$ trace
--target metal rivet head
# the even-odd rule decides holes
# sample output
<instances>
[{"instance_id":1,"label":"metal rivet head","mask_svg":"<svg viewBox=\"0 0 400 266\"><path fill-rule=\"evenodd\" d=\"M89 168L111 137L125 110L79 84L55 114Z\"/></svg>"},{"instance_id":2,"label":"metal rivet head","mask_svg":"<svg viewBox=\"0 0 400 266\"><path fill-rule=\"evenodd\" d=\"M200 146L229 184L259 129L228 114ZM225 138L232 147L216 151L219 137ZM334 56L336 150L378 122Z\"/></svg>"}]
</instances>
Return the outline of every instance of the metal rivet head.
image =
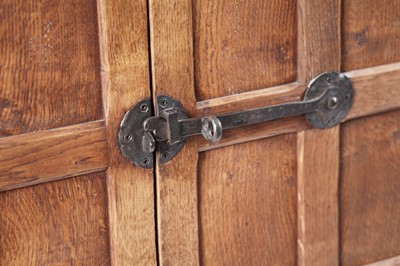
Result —
<instances>
[{"instance_id":1,"label":"metal rivet head","mask_svg":"<svg viewBox=\"0 0 400 266\"><path fill-rule=\"evenodd\" d=\"M131 141L132 139L132 135L128 134L124 136L125 141Z\"/></svg>"},{"instance_id":2,"label":"metal rivet head","mask_svg":"<svg viewBox=\"0 0 400 266\"><path fill-rule=\"evenodd\" d=\"M147 104L143 104L140 106L140 110L143 112L147 112L148 111L148 107Z\"/></svg>"},{"instance_id":3,"label":"metal rivet head","mask_svg":"<svg viewBox=\"0 0 400 266\"><path fill-rule=\"evenodd\" d=\"M328 109L332 110L336 108L338 105L338 101L337 97L330 97L332 98L328 99L327 105Z\"/></svg>"},{"instance_id":4,"label":"metal rivet head","mask_svg":"<svg viewBox=\"0 0 400 266\"><path fill-rule=\"evenodd\" d=\"M150 159L148 158L144 158L142 162L144 166L145 165L148 165L150 163Z\"/></svg>"},{"instance_id":5,"label":"metal rivet head","mask_svg":"<svg viewBox=\"0 0 400 266\"><path fill-rule=\"evenodd\" d=\"M163 108L167 107L168 103L169 102L165 99L162 99L160 103L160 106Z\"/></svg>"},{"instance_id":6,"label":"metal rivet head","mask_svg":"<svg viewBox=\"0 0 400 266\"><path fill-rule=\"evenodd\" d=\"M165 159L168 157L169 153L167 152L163 152L161 155L162 158Z\"/></svg>"}]
</instances>

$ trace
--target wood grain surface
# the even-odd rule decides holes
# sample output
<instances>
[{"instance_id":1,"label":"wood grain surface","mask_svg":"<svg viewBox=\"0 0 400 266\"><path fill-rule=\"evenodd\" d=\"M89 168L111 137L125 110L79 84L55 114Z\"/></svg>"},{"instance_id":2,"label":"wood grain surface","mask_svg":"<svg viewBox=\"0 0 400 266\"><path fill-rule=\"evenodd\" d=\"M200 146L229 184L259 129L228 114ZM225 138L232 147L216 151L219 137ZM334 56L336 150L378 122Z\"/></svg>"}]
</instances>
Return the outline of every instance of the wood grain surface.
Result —
<instances>
[{"instance_id":1,"label":"wood grain surface","mask_svg":"<svg viewBox=\"0 0 400 266\"><path fill-rule=\"evenodd\" d=\"M400 256L397 256L390 258L375 262L365 265L366 266L399 266L400 264Z\"/></svg>"},{"instance_id":2,"label":"wood grain surface","mask_svg":"<svg viewBox=\"0 0 400 266\"><path fill-rule=\"evenodd\" d=\"M197 116L203 116L211 114L219 114L233 112L239 109L249 109L263 107L267 105L271 105L294 101L298 101L301 100L303 94L308 84L297 82L287 84L246 92L234 95L225 96L212 99L196 102Z\"/></svg>"},{"instance_id":3,"label":"wood grain surface","mask_svg":"<svg viewBox=\"0 0 400 266\"><path fill-rule=\"evenodd\" d=\"M217 0L204 1L196 0L193 4L194 65L195 69L195 86L197 98L201 100L230 95L252 90L295 81L296 77L296 10L297 2L292 0L276 0L268 1L250 0L246 1L240 0L231 1Z\"/></svg>"},{"instance_id":4,"label":"wood grain surface","mask_svg":"<svg viewBox=\"0 0 400 266\"><path fill-rule=\"evenodd\" d=\"M117 142L117 137L119 126L124 114L137 102L145 98L150 98L150 86L148 32L147 5L145 0L136 1L124 0L117 1L107 0L99 0L98 4L102 75L103 103L105 112L107 131L109 139L110 163L107 174L108 210L109 214L111 261L112 265L156 265L156 246L154 196L154 178L152 170L145 170L133 165L121 155Z\"/></svg>"},{"instance_id":5,"label":"wood grain surface","mask_svg":"<svg viewBox=\"0 0 400 266\"><path fill-rule=\"evenodd\" d=\"M371 263L400 254L398 242L399 234L399 221L400 217L394 207L399 200L398 177L400 171L398 157L399 143L396 137L399 126L399 111L364 118L345 123L342 132L342 148L340 212L341 222L341 265L357 265ZM378 105L391 110L400 107L394 104L400 102L400 91L398 87L400 75L398 71L399 63L392 63L400 60L400 1L343 1L342 28L343 32L342 45L342 70L348 70L387 64L380 67L370 68L370 73L376 74L366 79L367 72L363 68L364 77L354 78L355 82L366 89L356 94L352 113L348 118L356 117L362 108L364 115L376 114L378 110ZM358 71L353 71L354 75L358 75Z\"/></svg>"},{"instance_id":6,"label":"wood grain surface","mask_svg":"<svg viewBox=\"0 0 400 266\"><path fill-rule=\"evenodd\" d=\"M102 119L102 113L100 79L100 66L96 9L96 0L61 1L43 0L37 1L5 0L0 2L0 122L0 137L31 132Z\"/></svg>"},{"instance_id":7,"label":"wood grain surface","mask_svg":"<svg viewBox=\"0 0 400 266\"><path fill-rule=\"evenodd\" d=\"M339 126L322 130L315 129L297 133L297 148L298 220L298 266L311 266L330 265L335 266L339 264L339 244L338 189L339 175L338 171L339 163ZM300 0L298 10L298 81L307 82L323 72L330 71L340 71L340 14L341 0L329 1L320 0L316 1Z\"/></svg>"},{"instance_id":8,"label":"wood grain surface","mask_svg":"<svg viewBox=\"0 0 400 266\"><path fill-rule=\"evenodd\" d=\"M329 129L322 130L315 129L298 133L297 145L298 163L298 230L298 265L339 265L339 218L338 208L339 158L339 126Z\"/></svg>"},{"instance_id":9,"label":"wood grain surface","mask_svg":"<svg viewBox=\"0 0 400 266\"><path fill-rule=\"evenodd\" d=\"M342 10L342 71L346 71L396 62L400 60L400 1L396 0L383 0L379 1L371 0L344 0Z\"/></svg>"},{"instance_id":10,"label":"wood grain surface","mask_svg":"<svg viewBox=\"0 0 400 266\"><path fill-rule=\"evenodd\" d=\"M243 127L236 129L231 129L223 131L222 139L218 143L214 144L211 143L206 140L202 136L198 136L199 151L205 151L219 148L227 146L265 138L290 133L300 132L301 131L310 129L313 127L302 117L293 117L291 118L280 119L264 123Z\"/></svg>"},{"instance_id":11,"label":"wood grain surface","mask_svg":"<svg viewBox=\"0 0 400 266\"><path fill-rule=\"evenodd\" d=\"M103 121L97 121L84 124L20 136L4 138L0 141L3 150L8 150L1 153L1 158L8 158L10 154L18 154L18 169L29 169L31 177L36 170L38 178L33 179L24 177L20 179L11 177L10 167L10 163L3 163L2 171L4 186L0 186L0 190L4 190L31 185L35 183L82 174L88 172L95 172L109 165L108 157L102 147L106 145ZM356 94L352 108L346 120L351 119L398 108L400 101L400 91L396 89L400 81L400 63L391 64L347 72L346 75L351 78ZM200 151L208 150L267 137L309 129L310 125L301 117L284 119L238 129L224 131L222 140L214 145L199 137ZM252 92L252 96L241 100L238 96L233 105L230 98L224 103L223 98L219 98L222 104L204 108L204 115L209 112L216 113L221 109L234 110L238 106L246 106L254 102L254 106L262 104L260 100L275 102L289 101L301 97L300 93L293 92L293 87L288 87L288 92L283 88L276 95L262 91ZM33 154L23 157L26 163L21 163L21 149L26 151L32 149L40 149L44 156L42 160L36 160L33 164L29 158L37 157ZM45 173L37 166L50 161L59 167L47 167ZM72 155L71 160L66 161L64 157L65 152ZM12 144L24 142L24 147ZM70 137L71 141L63 143L65 139ZM92 158L89 160L82 160L82 158ZM81 163L72 164L75 160ZM53 154L50 158L46 158L49 154ZM83 150L83 152L76 152L76 150ZM49 142L55 144L49 146ZM39 141L34 140L39 137ZM86 136L82 135L84 131ZM380 90L376 90L379 86Z\"/></svg>"},{"instance_id":12,"label":"wood grain surface","mask_svg":"<svg viewBox=\"0 0 400 266\"><path fill-rule=\"evenodd\" d=\"M321 73L331 71L339 71L340 65L340 42L341 38L340 23L340 18L341 0L330 1L318 0L314 1L300 0L298 6L297 20L298 34L298 43L297 72L298 82L305 82L307 83Z\"/></svg>"},{"instance_id":13,"label":"wood grain surface","mask_svg":"<svg viewBox=\"0 0 400 266\"><path fill-rule=\"evenodd\" d=\"M400 214L399 210L400 198L400 118L400 111L389 112L348 122L343 125L341 135L341 179L340 184L341 260L341 265L361 265L374 262L395 256L400 254Z\"/></svg>"},{"instance_id":14,"label":"wood grain surface","mask_svg":"<svg viewBox=\"0 0 400 266\"><path fill-rule=\"evenodd\" d=\"M197 198L197 170L198 148L195 138L188 140L183 148L175 158L166 164L157 164L156 169L158 248L160 265L199 265ZM181 102L189 116L193 116L195 109L196 100L194 95L193 66L192 8L191 1L181 1L167 0L163 1L149 0L150 19L151 67L152 75L153 95L155 100L157 95L169 95Z\"/></svg>"},{"instance_id":15,"label":"wood grain surface","mask_svg":"<svg viewBox=\"0 0 400 266\"><path fill-rule=\"evenodd\" d=\"M77 175L105 170L109 164L108 146L106 132L103 121L97 121L55 129L3 138L0 138L0 191L22 187Z\"/></svg>"},{"instance_id":16,"label":"wood grain surface","mask_svg":"<svg viewBox=\"0 0 400 266\"><path fill-rule=\"evenodd\" d=\"M355 93L353 104L349 113L344 120L346 120L392 110L400 108L400 92L399 88L400 78L400 62L391 64L351 71L346 73L345 74L351 79Z\"/></svg>"},{"instance_id":17,"label":"wood grain surface","mask_svg":"<svg viewBox=\"0 0 400 266\"><path fill-rule=\"evenodd\" d=\"M105 173L103 172L33 186L0 193L0 249L1 265L109 265L110 261L109 252L106 199Z\"/></svg>"},{"instance_id":18,"label":"wood grain surface","mask_svg":"<svg viewBox=\"0 0 400 266\"><path fill-rule=\"evenodd\" d=\"M400 82L400 62L358 70L343 73L351 79L355 93L353 105L349 113L344 120L349 120L373 114L380 113L400 108L400 91L397 86ZM272 103L276 104L300 100L305 86L301 85L294 87L290 85L280 86L280 88L276 93L268 92L264 90L251 93L254 97L245 97L242 101L239 94L235 100L231 99L226 100L222 98L217 98L220 105L214 103L214 101L202 101L197 112L201 117L201 115L226 113L263 106L262 100L267 104ZM257 125L224 131L221 141L216 144L211 144L200 138L200 150L207 150L224 146L281 134L301 131L310 128L310 125L305 121L303 116L283 119Z\"/></svg>"},{"instance_id":19,"label":"wood grain surface","mask_svg":"<svg viewBox=\"0 0 400 266\"><path fill-rule=\"evenodd\" d=\"M200 153L198 171L198 180L200 237L201 265L296 265L297 216L296 211L297 200L296 193L296 134L287 134L277 137L249 142Z\"/></svg>"}]
</instances>

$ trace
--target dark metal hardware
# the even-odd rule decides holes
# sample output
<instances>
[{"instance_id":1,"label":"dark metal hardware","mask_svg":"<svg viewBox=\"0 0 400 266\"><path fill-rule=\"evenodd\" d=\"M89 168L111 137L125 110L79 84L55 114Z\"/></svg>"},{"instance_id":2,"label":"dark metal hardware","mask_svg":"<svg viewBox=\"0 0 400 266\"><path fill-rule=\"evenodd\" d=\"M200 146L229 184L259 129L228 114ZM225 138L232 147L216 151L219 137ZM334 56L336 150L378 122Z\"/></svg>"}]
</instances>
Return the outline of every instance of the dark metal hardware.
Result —
<instances>
[{"instance_id":1,"label":"dark metal hardware","mask_svg":"<svg viewBox=\"0 0 400 266\"><path fill-rule=\"evenodd\" d=\"M320 75L309 83L303 101L293 102L215 116L210 116L198 118L188 118L181 104L177 101L167 96L158 96L155 116L151 115L152 106L150 100L144 100L138 103L126 113L121 123L119 134L119 144L123 155L129 160L140 167L149 168L153 167L154 162L153 153L157 146L159 153L159 162L164 163L170 160L182 149L185 139L190 136L201 135L209 141L215 143L221 139L223 130L245 126L291 116L295 116L304 114L307 121L316 128L327 128L335 126L345 117L351 107L353 98L353 89L350 81L344 74L329 72Z\"/></svg>"}]
</instances>

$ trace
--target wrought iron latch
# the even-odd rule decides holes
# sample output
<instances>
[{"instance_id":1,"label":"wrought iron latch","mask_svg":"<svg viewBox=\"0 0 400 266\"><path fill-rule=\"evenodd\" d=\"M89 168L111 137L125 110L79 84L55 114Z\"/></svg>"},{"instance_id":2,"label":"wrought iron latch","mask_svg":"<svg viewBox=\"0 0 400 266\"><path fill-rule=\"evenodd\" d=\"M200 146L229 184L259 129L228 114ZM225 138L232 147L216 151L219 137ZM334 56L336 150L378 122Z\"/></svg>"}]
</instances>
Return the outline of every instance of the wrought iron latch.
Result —
<instances>
[{"instance_id":1,"label":"wrought iron latch","mask_svg":"<svg viewBox=\"0 0 400 266\"><path fill-rule=\"evenodd\" d=\"M291 116L295 116L304 114L307 121L316 128L327 128L335 126L345 117L351 107L353 98L353 89L350 81L344 74L329 72L320 75L309 83L303 101L287 103L220 115L195 118L188 118L182 106L178 101L167 96L157 96L156 116L152 116L151 112L152 108L151 100L142 100L126 113L121 123L118 137L121 151L126 158L140 167L149 168L153 167L153 153L157 147L159 154L159 162L164 163L170 160L182 149L185 139L190 136L201 135L209 141L215 143L221 139L223 130L245 126Z\"/></svg>"}]
</instances>

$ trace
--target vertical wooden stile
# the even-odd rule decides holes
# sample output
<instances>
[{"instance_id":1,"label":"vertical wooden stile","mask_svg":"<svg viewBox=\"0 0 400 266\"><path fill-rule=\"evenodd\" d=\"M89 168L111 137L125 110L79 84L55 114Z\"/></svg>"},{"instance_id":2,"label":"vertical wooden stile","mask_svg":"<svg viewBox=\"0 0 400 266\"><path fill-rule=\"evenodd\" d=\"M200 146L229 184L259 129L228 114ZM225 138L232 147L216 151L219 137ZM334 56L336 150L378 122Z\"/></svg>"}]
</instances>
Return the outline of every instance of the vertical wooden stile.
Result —
<instances>
[{"instance_id":1,"label":"vertical wooden stile","mask_svg":"<svg viewBox=\"0 0 400 266\"><path fill-rule=\"evenodd\" d=\"M338 265L339 253L338 197L339 167L339 126L329 129L321 130L315 129L301 132L297 134L298 176L298 265ZM317 0L319 1L300 0L298 6L298 81L307 82L322 72L340 70L340 11L341 5L339 0L331 1Z\"/></svg>"},{"instance_id":2,"label":"vertical wooden stile","mask_svg":"<svg viewBox=\"0 0 400 266\"><path fill-rule=\"evenodd\" d=\"M150 83L149 64L147 4L145 0L135 1L122 1L100 0L98 4L102 74L103 99L105 112L105 116L110 148L110 165L107 172L108 205L110 229L110 244L112 265L156 265L156 259L154 204L154 192L153 171L132 166L121 154L116 143L119 125L124 113L128 110L137 102L145 98L150 98Z\"/></svg>"},{"instance_id":3,"label":"vertical wooden stile","mask_svg":"<svg viewBox=\"0 0 400 266\"><path fill-rule=\"evenodd\" d=\"M196 139L192 138L187 140L183 149L174 159L165 164L157 164L156 169L158 240L159 261L160 265L195 265L199 264L197 193L197 171L198 147ZM195 105L196 101L194 91L192 21L192 10L191 1L157 1L149 0L150 24L151 61L153 94L154 99L159 95L167 95L179 100L185 108L189 116L193 116L195 112Z\"/></svg>"}]
</instances>

